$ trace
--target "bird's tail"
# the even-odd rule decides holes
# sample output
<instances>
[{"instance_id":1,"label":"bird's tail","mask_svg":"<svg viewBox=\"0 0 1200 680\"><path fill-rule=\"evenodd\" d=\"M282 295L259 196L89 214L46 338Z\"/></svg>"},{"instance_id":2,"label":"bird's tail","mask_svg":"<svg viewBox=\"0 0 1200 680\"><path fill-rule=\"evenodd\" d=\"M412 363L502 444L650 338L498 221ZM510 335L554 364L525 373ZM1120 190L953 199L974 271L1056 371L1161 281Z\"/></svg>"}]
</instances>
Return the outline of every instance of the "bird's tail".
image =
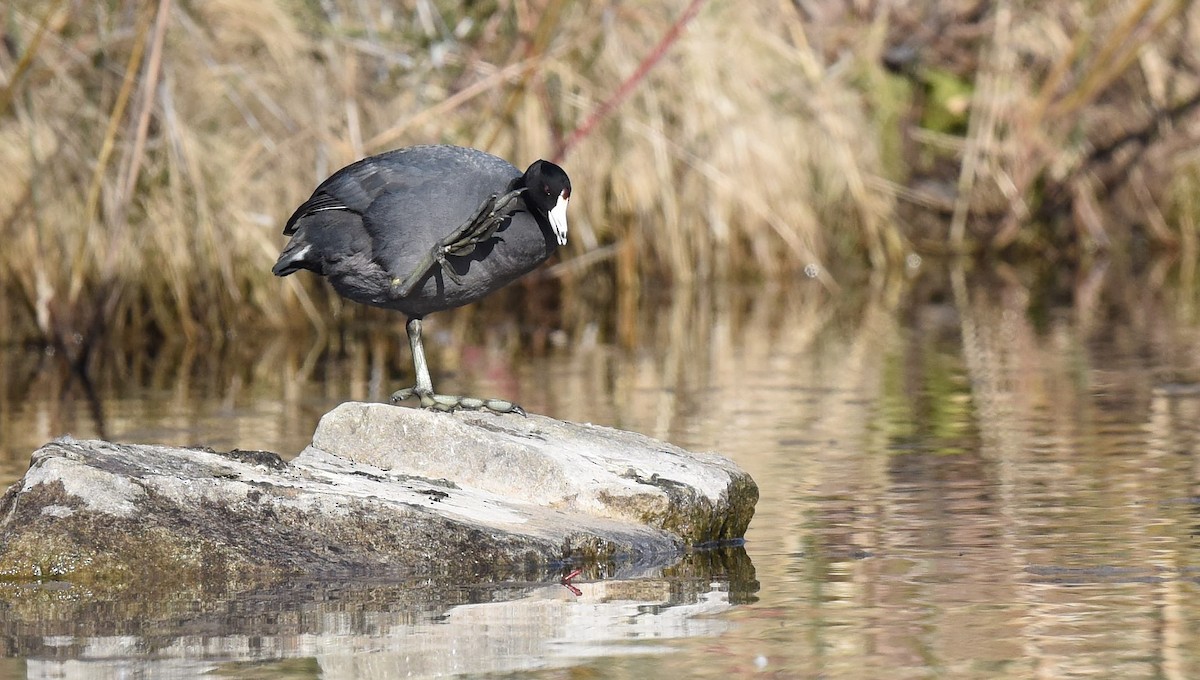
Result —
<instances>
[{"instance_id":1,"label":"bird's tail","mask_svg":"<svg viewBox=\"0 0 1200 680\"><path fill-rule=\"evenodd\" d=\"M284 249L272 269L273 274L280 277L287 276L299 270L306 269L322 275L320 263L305 259L311 249L312 245L294 237Z\"/></svg>"}]
</instances>

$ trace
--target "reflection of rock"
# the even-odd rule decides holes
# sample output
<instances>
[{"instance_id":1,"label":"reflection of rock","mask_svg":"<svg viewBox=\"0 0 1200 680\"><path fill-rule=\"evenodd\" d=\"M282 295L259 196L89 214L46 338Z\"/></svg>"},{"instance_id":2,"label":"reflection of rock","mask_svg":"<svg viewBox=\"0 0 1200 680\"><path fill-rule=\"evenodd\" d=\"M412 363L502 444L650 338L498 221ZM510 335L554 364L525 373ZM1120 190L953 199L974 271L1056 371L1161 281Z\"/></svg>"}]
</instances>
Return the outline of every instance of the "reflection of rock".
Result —
<instances>
[{"instance_id":1,"label":"reflection of rock","mask_svg":"<svg viewBox=\"0 0 1200 680\"><path fill-rule=\"evenodd\" d=\"M605 582L580 584L583 595L577 598L562 588L541 588L513 601L464 605L450 609L440 621L385 631L396 644L380 654L380 641L372 640L361 648L347 645L317 657L323 673L330 677L363 678L429 677L465 674L495 673L573 665L584 659L671 651L661 642L687 637L715 637L728 631L732 623L714 615L729 609L728 593L714 587L681 601L670 581L640 581L643 597L634 600L612 590L612 585L622 586L631 582Z\"/></svg>"},{"instance_id":2,"label":"reflection of rock","mask_svg":"<svg viewBox=\"0 0 1200 680\"><path fill-rule=\"evenodd\" d=\"M691 552L678 562L662 570L663 576L674 581L693 579L704 581L718 580L728 584L728 599L731 604L744 604L756 601L759 587L754 566L744 548L739 547Z\"/></svg>"},{"instance_id":3,"label":"reflection of rock","mask_svg":"<svg viewBox=\"0 0 1200 680\"><path fill-rule=\"evenodd\" d=\"M219 604L172 597L173 609L144 619L143 603L60 603L38 612L36 622L6 615L0 622L0 653L26 658L27 676L64 678L241 676L242 663L253 663L254 677L278 676L349 678L441 677L458 673L499 673L569 666L594 657L651 653L665 649L664 641L689 637L712 637L726 632L732 623L715 615L731 607L724 586L701 581L679 582L650 577L641 579L578 583L583 595L576 597L560 586L430 586L426 580L401 586L320 582L287 583L277 589L247 593Z\"/></svg>"},{"instance_id":4,"label":"reflection of rock","mask_svg":"<svg viewBox=\"0 0 1200 680\"><path fill-rule=\"evenodd\" d=\"M731 462L715 454L693 454L641 435L538 417L432 413L377 404L342 404L323 418L312 443L292 464L268 453L211 451L62 439L36 451L28 473L0 502L0 570L11 579L61 577L108 589L136 583L144 591L156 583L245 582L296 573L431 573L464 578L537 578L549 565L563 560L673 562L684 545L742 537L758 497L755 483Z\"/></svg>"}]
</instances>

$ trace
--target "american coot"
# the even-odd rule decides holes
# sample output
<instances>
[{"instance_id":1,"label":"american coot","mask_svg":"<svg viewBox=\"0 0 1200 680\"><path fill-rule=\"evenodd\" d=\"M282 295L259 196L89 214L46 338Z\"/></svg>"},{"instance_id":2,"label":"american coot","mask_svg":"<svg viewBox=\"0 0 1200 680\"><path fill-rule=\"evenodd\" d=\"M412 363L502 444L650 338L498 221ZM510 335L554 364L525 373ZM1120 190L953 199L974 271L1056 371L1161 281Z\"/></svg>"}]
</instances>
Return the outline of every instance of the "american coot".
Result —
<instances>
[{"instance_id":1,"label":"american coot","mask_svg":"<svg viewBox=\"0 0 1200 680\"><path fill-rule=\"evenodd\" d=\"M479 150L443 145L402 148L357 161L332 175L288 219L283 233L291 237L271 271L281 277L305 268L326 278L339 295L359 303L397 310L408 316L407 330L416 374L416 385L393 393L393 403L416 395L424 407L448 412L459 408L524 413L519 406L505 400L434 394L421 339L421 320L426 314L474 302L536 268L567 240L566 208L572 190L569 177L558 165L539 159L523 173L505 160Z\"/></svg>"}]
</instances>

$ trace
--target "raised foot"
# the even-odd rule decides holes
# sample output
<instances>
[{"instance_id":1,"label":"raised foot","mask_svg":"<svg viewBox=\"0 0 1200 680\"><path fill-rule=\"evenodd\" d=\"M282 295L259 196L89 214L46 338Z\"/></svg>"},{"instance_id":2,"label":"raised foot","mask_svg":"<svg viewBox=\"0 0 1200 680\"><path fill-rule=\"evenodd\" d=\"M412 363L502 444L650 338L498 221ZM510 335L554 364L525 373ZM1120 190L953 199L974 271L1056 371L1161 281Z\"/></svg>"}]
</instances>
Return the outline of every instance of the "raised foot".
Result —
<instances>
[{"instance_id":1,"label":"raised foot","mask_svg":"<svg viewBox=\"0 0 1200 680\"><path fill-rule=\"evenodd\" d=\"M499 228L515 208L513 204L525 189L520 188L501 195L493 194L483 201L474 216L436 243L407 277L401 279L397 272L391 272L391 289L394 297L407 298L418 284L426 277L435 266L440 266L445 275L457 284L462 284L462 278L446 260L448 256L465 257L474 252L476 246L494 237Z\"/></svg>"},{"instance_id":2,"label":"raised foot","mask_svg":"<svg viewBox=\"0 0 1200 680\"><path fill-rule=\"evenodd\" d=\"M450 412L461 409L468 410L485 410L500 414L513 413L526 416L526 412L518 405L510 401L499 399L489 399L452 395L437 394L430 391L413 388L404 388L394 393L389 400L393 403L397 403L413 397L419 397L422 408L446 412Z\"/></svg>"}]
</instances>

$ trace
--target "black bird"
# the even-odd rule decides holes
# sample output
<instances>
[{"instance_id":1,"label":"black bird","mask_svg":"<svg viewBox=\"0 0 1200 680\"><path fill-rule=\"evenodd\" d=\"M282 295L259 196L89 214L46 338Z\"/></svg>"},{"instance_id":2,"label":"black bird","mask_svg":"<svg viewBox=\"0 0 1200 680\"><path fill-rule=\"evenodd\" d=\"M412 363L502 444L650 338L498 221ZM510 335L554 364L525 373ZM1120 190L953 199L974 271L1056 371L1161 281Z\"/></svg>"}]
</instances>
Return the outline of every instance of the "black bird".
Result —
<instances>
[{"instance_id":1,"label":"black bird","mask_svg":"<svg viewBox=\"0 0 1200 680\"><path fill-rule=\"evenodd\" d=\"M359 303L400 311L408 316L407 328L417 383L392 395L393 403L416 395L424 408L449 411L460 408L525 413L513 402L434 393L420 335L424 315L471 303L504 286L537 267L567 240L566 210L572 189L564 169L543 159L535 162L523 173L507 161L479 150L446 145L406 147L370 157L345 167L326 179L287 221L283 233L291 237L271 271L281 277L305 269L325 277L339 295Z\"/></svg>"}]
</instances>

